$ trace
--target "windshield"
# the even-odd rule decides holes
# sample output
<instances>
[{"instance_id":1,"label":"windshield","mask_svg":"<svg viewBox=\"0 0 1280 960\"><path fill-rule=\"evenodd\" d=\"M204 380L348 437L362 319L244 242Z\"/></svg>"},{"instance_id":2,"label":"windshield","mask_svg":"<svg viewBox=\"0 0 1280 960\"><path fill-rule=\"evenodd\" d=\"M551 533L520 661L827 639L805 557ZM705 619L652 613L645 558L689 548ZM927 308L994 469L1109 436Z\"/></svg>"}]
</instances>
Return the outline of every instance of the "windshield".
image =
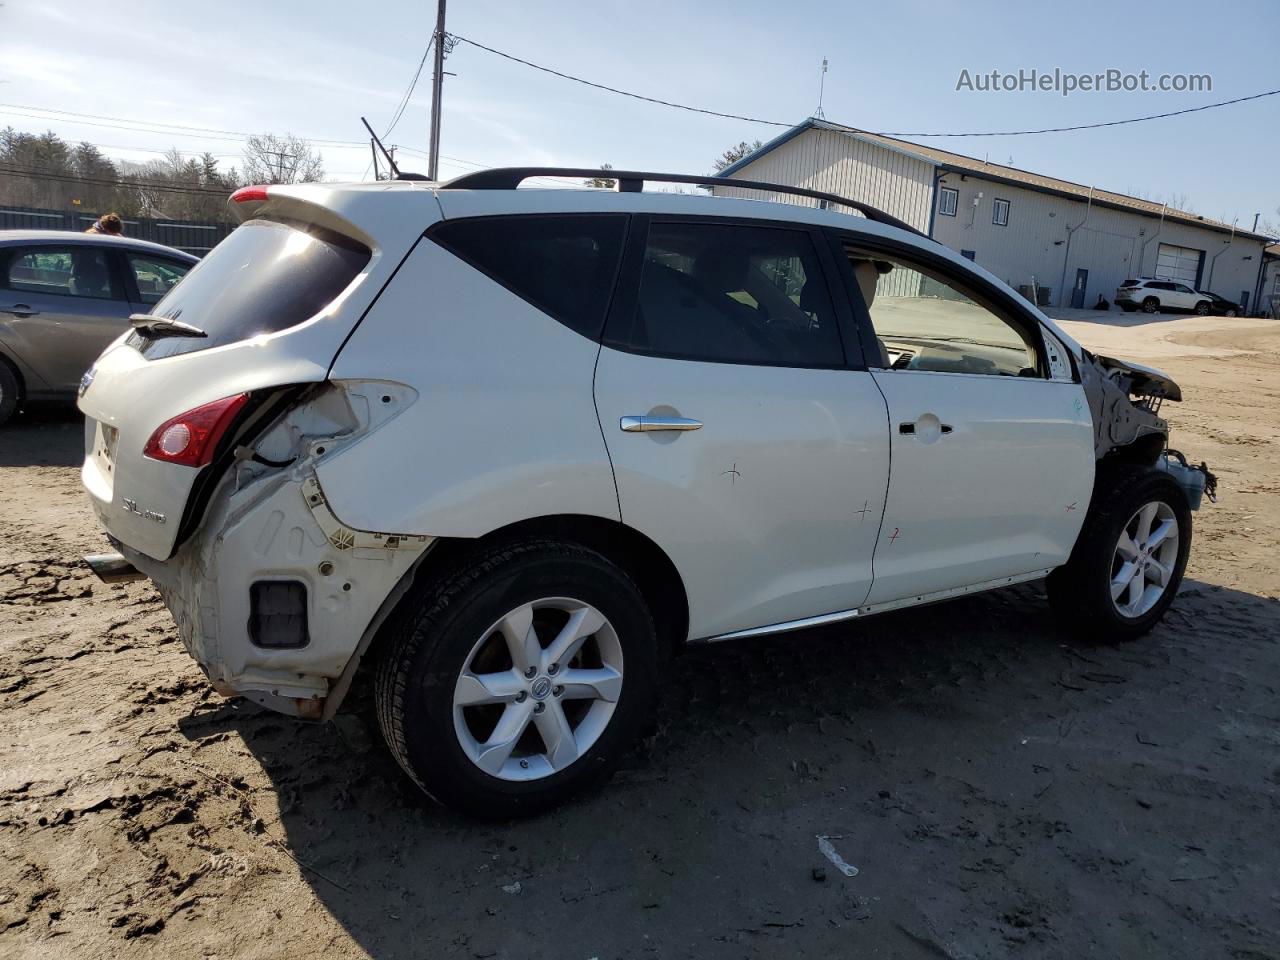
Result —
<instances>
[{"instance_id":1,"label":"windshield","mask_svg":"<svg viewBox=\"0 0 1280 960\"><path fill-rule=\"evenodd\" d=\"M337 234L311 225L256 219L242 224L217 246L156 304L151 314L188 323L204 331L208 337L147 339L136 336L133 341L148 360L216 347L287 329L312 317L327 307L365 267L371 256L369 249Z\"/></svg>"}]
</instances>

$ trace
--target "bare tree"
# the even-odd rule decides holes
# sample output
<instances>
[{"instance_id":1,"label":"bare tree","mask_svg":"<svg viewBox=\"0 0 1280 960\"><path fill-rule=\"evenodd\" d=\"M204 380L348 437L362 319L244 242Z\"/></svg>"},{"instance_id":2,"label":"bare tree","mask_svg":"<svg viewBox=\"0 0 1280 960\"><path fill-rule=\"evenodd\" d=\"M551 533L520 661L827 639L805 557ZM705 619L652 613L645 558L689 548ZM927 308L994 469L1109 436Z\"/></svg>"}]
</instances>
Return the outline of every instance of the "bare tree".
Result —
<instances>
[{"instance_id":1,"label":"bare tree","mask_svg":"<svg viewBox=\"0 0 1280 960\"><path fill-rule=\"evenodd\" d=\"M743 141L727 150L713 163L717 172L721 171L761 148L764 144L758 139L751 143Z\"/></svg>"},{"instance_id":2,"label":"bare tree","mask_svg":"<svg viewBox=\"0 0 1280 960\"><path fill-rule=\"evenodd\" d=\"M1169 209L1186 213L1197 214L1189 194L1183 193L1155 193L1139 190L1133 192L1131 195L1155 204L1167 205Z\"/></svg>"},{"instance_id":3,"label":"bare tree","mask_svg":"<svg viewBox=\"0 0 1280 960\"><path fill-rule=\"evenodd\" d=\"M584 181L584 186L603 189L612 189L616 188L616 180L605 177L595 177ZM601 163L601 169L606 171L614 169L610 163Z\"/></svg>"},{"instance_id":4,"label":"bare tree","mask_svg":"<svg viewBox=\"0 0 1280 960\"><path fill-rule=\"evenodd\" d=\"M248 138L244 153L244 173L247 180L252 183L284 184L319 181L324 175L322 157L305 139L287 133L283 135L269 134L253 135Z\"/></svg>"}]
</instances>

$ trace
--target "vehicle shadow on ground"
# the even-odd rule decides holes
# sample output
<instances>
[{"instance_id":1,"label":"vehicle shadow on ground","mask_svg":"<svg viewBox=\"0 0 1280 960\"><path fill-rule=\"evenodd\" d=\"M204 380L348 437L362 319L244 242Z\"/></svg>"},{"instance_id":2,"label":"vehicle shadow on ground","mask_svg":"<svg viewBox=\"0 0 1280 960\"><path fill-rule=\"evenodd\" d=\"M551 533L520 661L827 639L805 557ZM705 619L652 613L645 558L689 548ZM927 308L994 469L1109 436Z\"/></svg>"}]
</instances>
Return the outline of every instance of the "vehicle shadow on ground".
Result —
<instances>
[{"instance_id":1,"label":"vehicle shadow on ground","mask_svg":"<svg viewBox=\"0 0 1280 960\"><path fill-rule=\"evenodd\" d=\"M325 907L372 957L511 957L845 955L851 949L901 957L994 956L1027 946L1038 955L1152 955L1163 947L1205 956L1280 933L1257 926L1270 912L1265 883L1235 882L1229 859L1247 878L1268 846L1273 815L1242 824L1217 815L1224 792L1265 814L1280 782L1269 721L1232 738L1225 728L1273 715L1280 604L1266 598L1190 581L1165 621L1148 637L1117 647L1081 644L1055 625L1039 585L1023 586L840 627L689 650L663 672L664 699L656 729L606 788L533 820L478 823L439 809L407 781L381 743L366 690L334 725L307 727L252 707L225 705L182 724L193 740L238 731L275 785L288 846ZM848 878L819 851L818 835L861 872Z\"/></svg>"},{"instance_id":2,"label":"vehicle shadow on ground","mask_svg":"<svg viewBox=\"0 0 1280 960\"><path fill-rule=\"evenodd\" d=\"M0 467L47 466L76 466L82 461L84 454L84 418L74 406L68 404L43 406L23 411L0 428Z\"/></svg>"}]
</instances>

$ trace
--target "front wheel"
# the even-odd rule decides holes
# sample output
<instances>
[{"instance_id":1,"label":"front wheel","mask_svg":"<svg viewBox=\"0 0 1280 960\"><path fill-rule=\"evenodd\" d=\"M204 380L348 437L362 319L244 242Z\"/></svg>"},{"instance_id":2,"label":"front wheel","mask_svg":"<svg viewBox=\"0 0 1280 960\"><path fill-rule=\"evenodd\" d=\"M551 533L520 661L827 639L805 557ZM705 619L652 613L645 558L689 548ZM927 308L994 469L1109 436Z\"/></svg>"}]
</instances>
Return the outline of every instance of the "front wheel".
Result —
<instances>
[{"instance_id":1,"label":"front wheel","mask_svg":"<svg viewBox=\"0 0 1280 960\"><path fill-rule=\"evenodd\" d=\"M1094 497L1069 562L1049 576L1048 591L1054 610L1084 635L1109 641L1128 640L1149 631L1162 617L1175 596L1185 570L1192 533L1190 508L1184 490L1167 474L1152 467L1125 466L1101 472Z\"/></svg>"},{"instance_id":2,"label":"front wheel","mask_svg":"<svg viewBox=\"0 0 1280 960\"><path fill-rule=\"evenodd\" d=\"M1200 316L1207 316L1210 312L1210 305L1208 301L1201 301L1196 303L1194 310L1195 313Z\"/></svg>"},{"instance_id":3,"label":"front wheel","mask_svg":"<svg viewBox=\"0 0 1280 960\"><path fill-rule=\"evenodd\" d=\"M624 572L597 553L572 544L532 541L495 548L413 599L397 619L378 670L376 692L379 720L385 737L398 762L425 791L456 811L484 817L507 817L534 814L608 778L623 753L651 719L655 692L657 643L652 619L636 586Z\"/></svg>"}]
</instances>

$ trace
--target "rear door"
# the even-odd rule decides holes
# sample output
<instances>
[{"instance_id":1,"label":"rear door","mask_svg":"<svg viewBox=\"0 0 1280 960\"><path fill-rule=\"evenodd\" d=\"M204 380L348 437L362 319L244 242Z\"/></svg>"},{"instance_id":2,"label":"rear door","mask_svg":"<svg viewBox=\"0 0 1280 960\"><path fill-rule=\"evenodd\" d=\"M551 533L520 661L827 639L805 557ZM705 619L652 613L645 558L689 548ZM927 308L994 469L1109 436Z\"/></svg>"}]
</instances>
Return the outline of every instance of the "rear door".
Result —
<instances>
[{"instance_id":1,"label":"rear door","mask_svg":"<svg viewBox=\"0 0 1280 960\"><path fill-rule=\"evenodd\" d=\"M1036 317L1018 307L1016 299L943 255L868 238L847 237L838 242L851 277L850 288L879 358L872 375L887 402L891 434L892 468L883 525L875 555L875 582L867 602L873 606L1031 574L1064 563L1072 549L1091 495L1094 467L1092 426L1083 391L1060 344L1047 341Z\"/></svg>"},{"instance_id":2,"label":"rear door","mask_svg":"<svg viewBox=\"0 0 1280 960\"><path fill-rule=\"evenodd\" d=\"M819 233L788 225L637 216L594 379L596 404L616 478L622 521L662 545L682 575L689 599L691 638L702 638L850 610L864 602L871 584L871 563L888 473L889 445L884 401L864 366L855 340L846 358L841 327L851 318L830 287L833 265Z\"/></svg>"},{"instance_id":3,"label":"rear door","mask_svg":"<svg viewBox=\"0 0 1280 960\"><path fill-rule=\"evenodd\" d=\"M1 258L3 288L0 292L0 313L14 348L54 391L72 393L87 369L108 344L128 328L129 303L114 264L112 251L89 244L41 244L7 249Z\"/></svg>"}]
</instances>

